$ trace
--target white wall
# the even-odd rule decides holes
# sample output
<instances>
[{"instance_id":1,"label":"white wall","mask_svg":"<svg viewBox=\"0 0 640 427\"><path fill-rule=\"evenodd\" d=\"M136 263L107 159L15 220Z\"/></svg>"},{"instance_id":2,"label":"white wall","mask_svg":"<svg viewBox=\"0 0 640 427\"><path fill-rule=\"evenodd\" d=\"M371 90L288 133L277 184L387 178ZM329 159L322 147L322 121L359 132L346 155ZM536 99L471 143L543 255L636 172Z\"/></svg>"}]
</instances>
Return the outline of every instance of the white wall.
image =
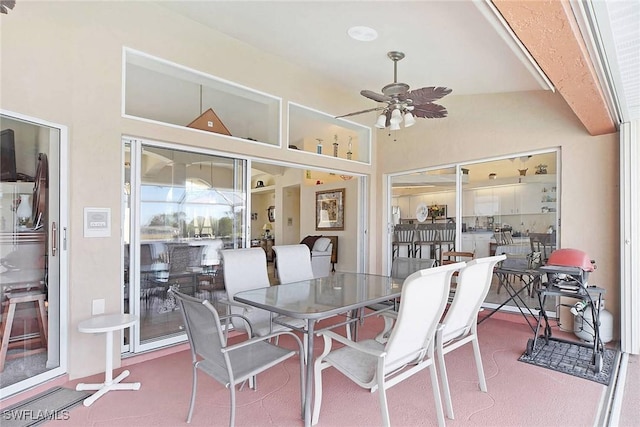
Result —
<instances>
[{"instance_id":1,"label":"white wall","mask_svg":"<svg viewBox=\"0 0 640 427\"><path fill-rule=\"evenodd\" d=\"M332 114L344 111L343 106L363 102L358 94L336 88L328 81L315 77L305 69L283 63L280 59L263 53L172 13L151 2L81 2L73 1L33 2L23 1L7 15L1 15L1 108L69 126L70 210L68 241L69 259L69 375L73 378L101 372L104 368L104 337L77 333L77 322L90 317L92 299L105 298L107 313L121 310L121 206L122 135L183 144L194 147L269 159L283 159L291 163L336 169L336 162L329 156L317 157L309 153L278 147L229 140L214 134L164 126L121 117L123 47L128 47L283 98L283 109L289 100ZM112 237L99 239L85 239L82 235L82 211L85 206L107 207L112 209ZM337 168L370 175L373 167L362 163L342 161ZM119 346L115 346L114 355L119 354ZM286 119L281 128L286 130Z\"/></svg>"}]
</instances>

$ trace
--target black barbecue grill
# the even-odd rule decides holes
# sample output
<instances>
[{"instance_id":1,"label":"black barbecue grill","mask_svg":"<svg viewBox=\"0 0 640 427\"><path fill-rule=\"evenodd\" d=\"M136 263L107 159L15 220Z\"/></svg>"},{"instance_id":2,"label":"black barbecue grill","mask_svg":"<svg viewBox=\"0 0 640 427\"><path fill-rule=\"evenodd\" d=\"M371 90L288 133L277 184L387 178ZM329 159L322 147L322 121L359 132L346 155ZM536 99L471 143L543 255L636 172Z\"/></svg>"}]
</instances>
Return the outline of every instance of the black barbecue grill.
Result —
<instances>
[{"instance_id":1,"label":"black barbecue grill","mask_svg":"<svg viewBox=\"0 0 640 427\"><path fill-rule=\"evenodd\" d=\"M593 352L592 361L596 374L602 370L604 349L599 330L600 323L599 318L602 296L606 292L602 288L587 285L589 274L596 269L595 262L589 259L585 252L575 249L558 249L551 254L546 264L539 269L547 274L548 280L545 286L537 290L540 307L534 338L528 340L526 354L532 356L536 347L537 339L545 339L545 346L551 340L568 343L576 344L583 347L591 348ZM583 322L590 323L594 336L592 342L573 341L552 337L550 322L544 308L547 297L567 297L579 300L582 304L584 310L591 310L591 321L583 315ZM544 333L540 335L540 328L544 328ZM569 306L573 307L573 305L561 304Z\"/></svg>"}]
</instances>

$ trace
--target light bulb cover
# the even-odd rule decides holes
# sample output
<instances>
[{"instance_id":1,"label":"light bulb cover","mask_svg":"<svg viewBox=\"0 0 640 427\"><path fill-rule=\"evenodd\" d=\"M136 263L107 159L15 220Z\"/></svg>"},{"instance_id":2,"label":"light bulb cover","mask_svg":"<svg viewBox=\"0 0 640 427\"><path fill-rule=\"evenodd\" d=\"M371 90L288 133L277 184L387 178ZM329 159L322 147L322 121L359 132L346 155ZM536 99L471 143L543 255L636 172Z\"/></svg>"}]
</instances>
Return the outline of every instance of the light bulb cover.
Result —
<instances>
[{"instance_id":1,"label":"light bulb cover","mask_svg":"<svg viewBox=\"0 0 640 427\"><path fill-rule=\"evenodd\" d=\"M375 124L375 127L382 129L383 129L386 127L386 123L387 117L386 119L386 114L381 114L380 117L379 115Z\"/></svg>"},{"instance_id":2,"label":"light bulb cover","mask_svg":"<svg viewBox=\"0 0 640 427\"><path fill-rule=\"evenodd\" d=\"M398 123L391 122L390 126L390 130L400 130L400 124Z\"/></svg>"},{"instance_id":3,"label":"light bulb cover","mask_svg":"<svg viewBox=\"0 0 640 427\"><path fill-rule=\"evenodd\" d=\"M391 115L390 122L392 124L398 124L402 122L402 115L400 110L396 108L396 109L393 110Z\"/></svg>"},{"instance_id":4,"label":"light bulb cover","mask_svg":"<svg viewBox=\"0 0 640 427\"><path fill-rule=\"evenodd\" d=\"M413 115L410 111L407 111L404 116L404 123L405 127L409 127L414 125L416 122L416 121Z\"/></svg>"}]
</instances>

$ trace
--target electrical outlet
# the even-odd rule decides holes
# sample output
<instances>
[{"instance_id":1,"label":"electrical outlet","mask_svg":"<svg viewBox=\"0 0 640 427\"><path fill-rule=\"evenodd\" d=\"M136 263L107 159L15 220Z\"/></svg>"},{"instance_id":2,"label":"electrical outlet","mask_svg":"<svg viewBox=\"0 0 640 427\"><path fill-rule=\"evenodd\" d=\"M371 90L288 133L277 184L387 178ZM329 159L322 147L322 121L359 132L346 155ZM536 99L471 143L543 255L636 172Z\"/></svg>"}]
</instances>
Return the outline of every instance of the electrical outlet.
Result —
<instances>
[{"instance_id":1,"label":"electrical outlet","mask_svg":"<svg viewBox=\"0 0 640 427\"><path fill-rule=\"evenodd\" d=\"M96 315L103 314L105 311L105 300L103 299L96 299L92 301L92 315Z\"/></svg>"}]
</instances>

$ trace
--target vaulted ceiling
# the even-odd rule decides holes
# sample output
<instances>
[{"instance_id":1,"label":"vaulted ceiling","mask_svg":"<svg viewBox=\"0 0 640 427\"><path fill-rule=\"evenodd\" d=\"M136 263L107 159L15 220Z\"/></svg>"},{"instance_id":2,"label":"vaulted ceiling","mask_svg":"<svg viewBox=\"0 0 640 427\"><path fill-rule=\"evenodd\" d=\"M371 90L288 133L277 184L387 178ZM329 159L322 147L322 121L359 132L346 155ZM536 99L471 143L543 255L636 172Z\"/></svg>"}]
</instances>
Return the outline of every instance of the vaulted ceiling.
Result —
<instances>
[{"instance_id":1,"label":"vaulted ceiling","mask_svg":"<svg viewBox=\"0 0 640 427\"><path fill-rule=\"evenodd\" d=\"M602 72L602 53L594 50L582 15L575 5L563 0L547 1L433 1L191 1L187 2L161 1L160 5L260 49L318 73L353 91L368 89L377 92L385 85L393 81L393 65L385 53L396 49L407 55L398 65L398 81L408 83L413 89L425 86L445 86L453 89L451 96L542 90L558 90L591 135L614 133L618 122L639 119L638 96L633 80L640 72L640 59L633 57L633 47L640 43L640 35L633 32L634 24L639 28L640 2L629 0L616 1L614 7L626 9L624 16L630 25L623 40L631 54L624 73L617 65L623 61L612 53L618 47L609 43L607 59L613 66L614 76ZM346 34L349 27L365 24L379 32L376 40L364 42L353 40ZM375 102L364 97L359 105L348 106L348 112L377 106ZM598 31L607 32L604 40L616 40L611 34L625 26L618 24L616 29L601 25ZM621 75L626 76L626 85L619 83L612 91L611 82ZM609 10L605 20L610 23L615 13Z\"/></svg>"}]
</instances>

